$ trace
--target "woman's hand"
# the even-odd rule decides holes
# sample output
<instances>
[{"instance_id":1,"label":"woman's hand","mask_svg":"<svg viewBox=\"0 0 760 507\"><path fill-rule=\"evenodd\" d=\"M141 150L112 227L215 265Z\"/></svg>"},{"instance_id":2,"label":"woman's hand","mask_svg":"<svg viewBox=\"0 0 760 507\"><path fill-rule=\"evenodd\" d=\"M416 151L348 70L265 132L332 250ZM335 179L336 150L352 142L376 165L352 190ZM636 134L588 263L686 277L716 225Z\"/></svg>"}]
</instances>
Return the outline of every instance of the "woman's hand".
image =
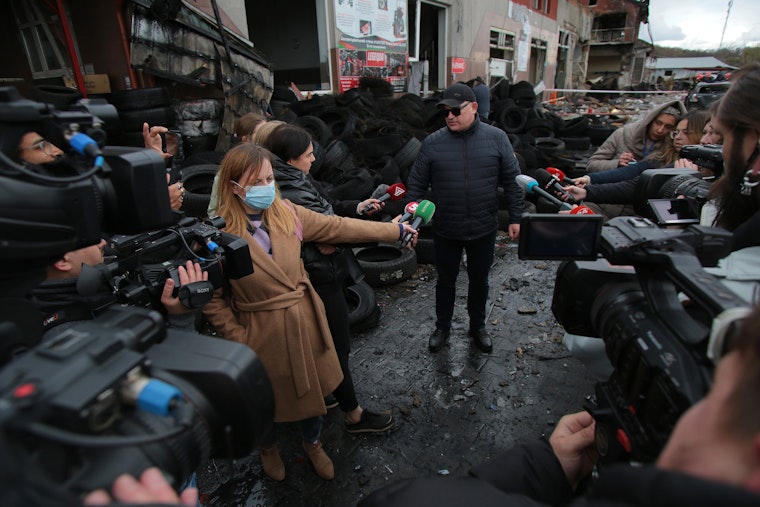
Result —
<instances>
[{"instance_id":1,"label":"woman's hand","mask_svg":"<svg viewBox=\"0 0 760 507\"><path fill-rule=\"evenodd\" d=\"M385 203L373 198L369 198L361 202L357 206L357 215L370 215L374 214L378 212L385 207Z\"/></svg>"},{"instance_id":2,"label":"woman's hand","mask_svg":"<svg viewBox=\"0 0 760 507\"><path fill-rule=\"evenodd\" d=\"M331 255L336 252L337 248L335 245L328 244L322 243L316 243L315 245L318 251L324 255Z\"/></svg>"},{"instance_id":3,"label":"woman's hand","mask_svg":"<svg viewBox=\"0 0 760 507\"><path fill-rule=\"evenodd\" d=\"M407 249L412 249L416 246L418 238L418 233L417 229L412 228L406 221L402 225L404 230L403 232L402 239L407 236L410 232L412 235L411 240L405 245Z\"/></svg>"},{"instance_id":4,"label":"woman's hand","mask_svg":"<svg viewBox=\"0 0 760 507\"><path fill-rule=\"evenodd\" d=\"M167 180L170 202L171 209L175 211L179 211L183 203L186 190L181 182L177 182L173 184L169 184L171 178L169 174L167 174Z\"/></svg>"},{"instance_id":5,"label":"woman's hand","mask_svg":"<svg viewBox=\"0 0 760 507\"><path fill-rule=\"evenodd\" d=\"M674 162L674 168L686 168L695 170L699 170L699 166L698 166L688 159L682 158L683 159L679 159Z\"/></svg>"},{"instance_id":6,"label":"woman's hand","mask_svg":"<svg viewBox=\"0 0 760 507\"><path fill-rule=\"evenodd\" d=\"M591 179L589 175L585 175L580 177L573 179L574 185L580 188L582 188L586 185L591 183Z\"/></svg>"},{"instance_id":7,"label":"woman's hand","mask_svg":"<svg viewBox=\"0 0 760 507\"><path fill-rule=\"evenodd\" d=\"M577 200L580 201L586 198L587 194L587 189L576 186L570 186L563 187L566 193L561 195L561 199L567 201L569 198L571 196Z\"/></svg>"}]
</instances>

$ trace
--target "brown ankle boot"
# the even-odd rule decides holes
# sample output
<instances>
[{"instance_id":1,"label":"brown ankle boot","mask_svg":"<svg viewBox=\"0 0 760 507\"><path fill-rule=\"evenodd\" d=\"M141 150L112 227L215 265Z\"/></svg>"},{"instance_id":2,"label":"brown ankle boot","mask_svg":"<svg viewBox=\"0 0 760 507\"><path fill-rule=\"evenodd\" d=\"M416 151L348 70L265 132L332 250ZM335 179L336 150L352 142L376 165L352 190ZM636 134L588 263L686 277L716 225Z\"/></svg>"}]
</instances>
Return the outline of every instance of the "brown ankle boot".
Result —
<instances>
[{"instance_id":1,"label":"brown ankle boot","mask_svg":"<svg viewBox=\"0 0 760 507\"><path fill-rule=\"evenodd\" d=\"M284 480L285 476L285 468L278 451L276 445L271 445L267 446L261 446L259 449L265 474L273 480L278 481L278 482Z\"/></svg>"},{"instance_id":2,"label":"brown ankle boot","mask_svg":"<svg viewBox=\"0 0 760 507\"><path fill-rule=\"evenodd\" d=\"M312 464L317 475L323 479L328 480L332 480L334 477L334 470L333 463L324 451L320 441L314 444L304 441L303 446Z\"/></svg>"}]
</instances>

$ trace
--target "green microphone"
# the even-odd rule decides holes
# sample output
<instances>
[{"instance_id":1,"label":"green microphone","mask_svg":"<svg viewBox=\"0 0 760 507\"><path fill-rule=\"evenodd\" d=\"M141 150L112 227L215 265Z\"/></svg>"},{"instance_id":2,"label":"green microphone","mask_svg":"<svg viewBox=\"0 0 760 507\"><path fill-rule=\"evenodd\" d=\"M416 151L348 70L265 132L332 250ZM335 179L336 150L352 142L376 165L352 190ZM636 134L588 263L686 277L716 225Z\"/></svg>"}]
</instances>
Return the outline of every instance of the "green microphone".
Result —
<instances>
[{"instance_id":1,"label":"green microphone","mask_svg":"<svg viewBox=\"0 0 760 507\"><path fill-rule=\"evenodd\" d=\"M428 200L421 200L414 212L413 219L411 226L413 229L417 230L421 224L427 224L431 219L435 211L435 204ZM410 231L403 239L401 243L402 246L406 246L412 238L412 234Z\"/></svg>"}]
</instances>

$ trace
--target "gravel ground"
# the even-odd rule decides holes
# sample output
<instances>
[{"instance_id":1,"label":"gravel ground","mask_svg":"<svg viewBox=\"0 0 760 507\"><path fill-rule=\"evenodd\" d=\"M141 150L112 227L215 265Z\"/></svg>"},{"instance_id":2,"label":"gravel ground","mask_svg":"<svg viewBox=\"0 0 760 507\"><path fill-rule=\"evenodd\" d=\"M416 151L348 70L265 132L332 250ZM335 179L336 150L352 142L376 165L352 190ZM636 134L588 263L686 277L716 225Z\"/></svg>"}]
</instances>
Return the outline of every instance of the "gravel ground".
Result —
<instances>
[{"instance_id":1,"label":"gravel ground","mask_svg":"<svg viewBox=\"0 0 760 507\"><path fill-rule=\"evenodd\" d=\"M317 478L301 447L296 427L286 426L278 429L279 450L286 466L286 480L278 484L265 477L256 451L250 458L234 461L215 460L199 467L198 481L203 503L210 506L351 506L368 493L384 485L407 477L465 474L470 467L518 442L549 434L563 413L581 410L585 397L593 392L594 380L579 361L571 357L561 343L563 330L550 312L557 261L522 261L517 258L517 245L501 234L497 239L497 255L492 271L487 326L494 340L494 352L484 355L470 344L466 311L466 272L460 272L457 301L449 347L434 355L427 351L427 338L434 328L435 271L431 265L420 265L414 275L403 283L375 290L382 313L378 327L354 336L351 364L361 405L372 410L391 410L396 421L392 432L382 435L353 435L344 431L341 410L332 408L325 418L322 443L335 464L336 478L328 482Z\"/></svg>"}]
</instances>

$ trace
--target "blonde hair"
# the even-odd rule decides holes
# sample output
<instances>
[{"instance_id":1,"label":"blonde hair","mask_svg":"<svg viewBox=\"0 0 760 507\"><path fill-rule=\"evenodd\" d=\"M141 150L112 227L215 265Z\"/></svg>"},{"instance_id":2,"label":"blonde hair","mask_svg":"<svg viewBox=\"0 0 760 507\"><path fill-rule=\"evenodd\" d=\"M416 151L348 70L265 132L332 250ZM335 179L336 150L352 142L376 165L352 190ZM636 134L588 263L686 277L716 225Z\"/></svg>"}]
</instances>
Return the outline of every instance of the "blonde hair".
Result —
<instances>
[{"instance_id":1,"label":"blonde hair","mask_svg":"<svg viewBox=\"0 0 760 507\"><path fill-rule=\"evenodd\" d=\"M264 145L266 141L272 132L278 127L282 125L286 124L286 122L279 120L272 120L260 126L253 135L252 140L255 144Z\"/></svg>"},{"instance_id":2,"label":"blonde hair","mask_svg":"<svg viewBox=\"0 0 760 507\"><path fill-rule=\"evenodd\" d=\"M219 204L216 212L226 221L225 231L238 236L244 236L248 230L249 220L242 200L233 191L232 181L239 182L250 168L249 179L256 179L266 161L272 164L275 157L266 149L254 143L243 143L229 150L220 164L219 173ZM272 232L279 232L287 234L294 234L296 230L295 212L281 199L279 189L275 183L276 193L275 199L270 207L262 212L262 223Z\"/></svg>"}]
</instances>

